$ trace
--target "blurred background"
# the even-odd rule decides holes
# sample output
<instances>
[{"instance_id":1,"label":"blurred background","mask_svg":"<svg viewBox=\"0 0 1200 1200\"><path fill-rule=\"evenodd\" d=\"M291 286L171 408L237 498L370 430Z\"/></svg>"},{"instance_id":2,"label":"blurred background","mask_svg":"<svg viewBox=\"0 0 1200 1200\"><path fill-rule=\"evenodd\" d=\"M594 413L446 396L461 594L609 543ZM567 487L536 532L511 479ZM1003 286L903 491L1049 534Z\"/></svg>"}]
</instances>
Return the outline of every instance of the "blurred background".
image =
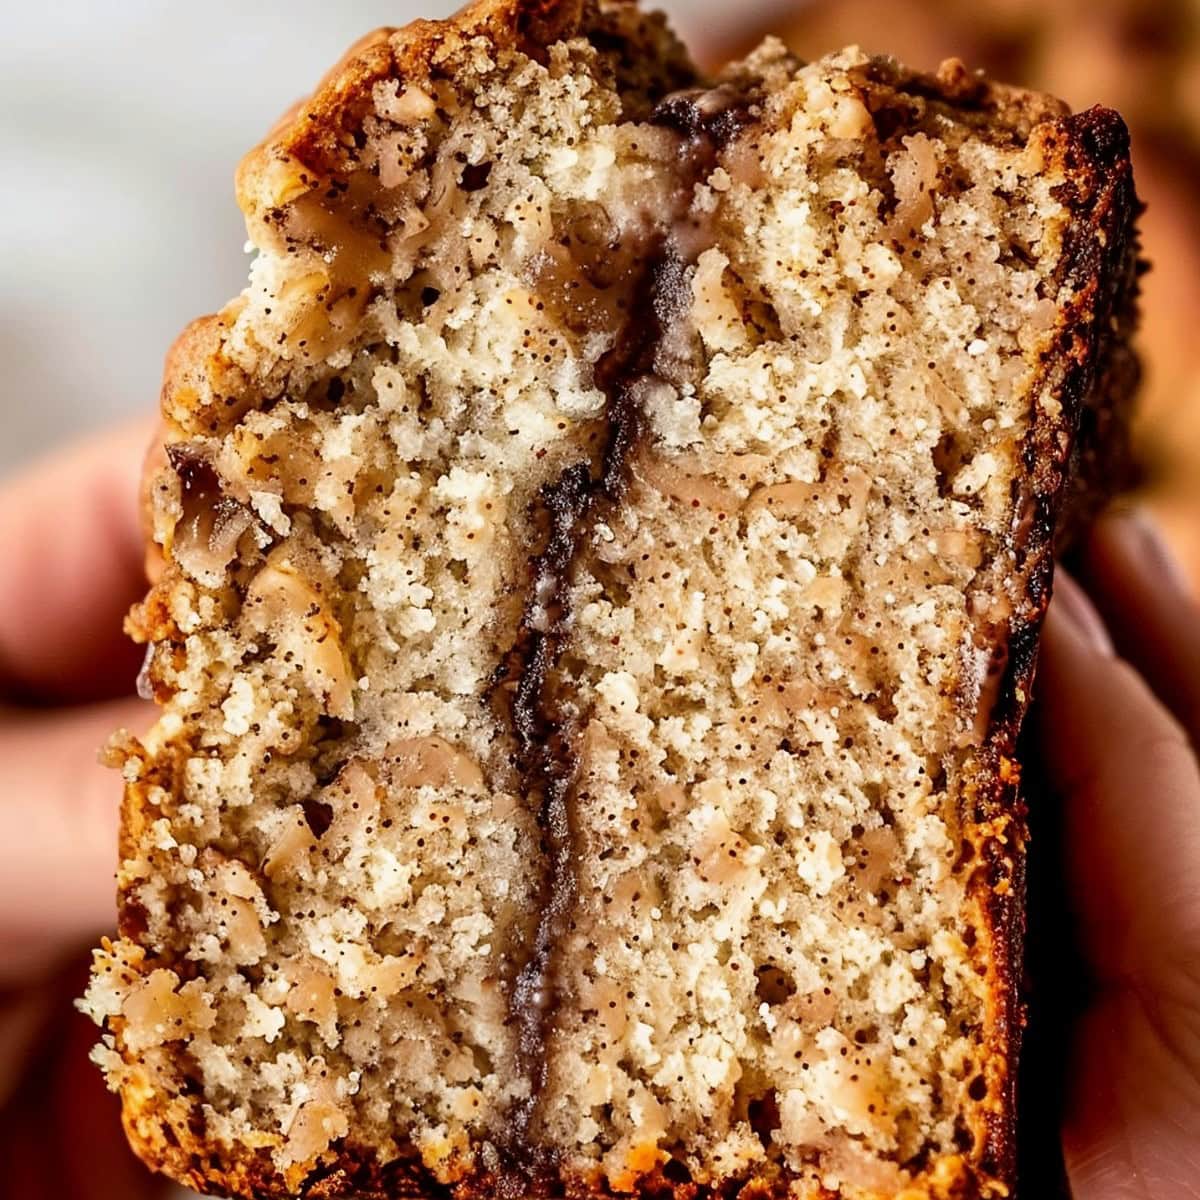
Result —
<instances>
[{"instance_id":1,"label":"blurred background","mask_svg":"<svg viewBox=\"0 0 1200 1200\"><path fill-rule=\"evenodd\" d=\"M244 230L231 193L234 165L279 115L367 28L452 11L447 0L290 0L286 3L51 0L21 5L4 0L5 36L0 42L0 348L5 366L0 402L0 478L65 439L152 411L164 351L186 320L219 307L241 287L245 275ZM1148 499L1196 578L1200 579L1200 160L1200 0L737 0L661 0L701 61L712 66L774 32L805 58L853 42L927 68L952 55L1005 79L1057 92L1079 108L1099 101L1121 109L1133 129L1139 190L1149 206L1143 225L1145 251L1154 268L1145 279L1143 345L1147 374L1137 433ZM83 1153L94 1168L76 1190L45 1192L72 1200L129 1199L139 1177L109 1140L116 1114L90 1068L59 1118L71 1129L68 1153ZM9 1119L32 1119L57 1062L82 1058L93 1032L79 1016L26 1073L20 1032L0 1022L0 1103ZM0 1173L0 1197L18 1196Z\"/></svg>"}]
</instances>

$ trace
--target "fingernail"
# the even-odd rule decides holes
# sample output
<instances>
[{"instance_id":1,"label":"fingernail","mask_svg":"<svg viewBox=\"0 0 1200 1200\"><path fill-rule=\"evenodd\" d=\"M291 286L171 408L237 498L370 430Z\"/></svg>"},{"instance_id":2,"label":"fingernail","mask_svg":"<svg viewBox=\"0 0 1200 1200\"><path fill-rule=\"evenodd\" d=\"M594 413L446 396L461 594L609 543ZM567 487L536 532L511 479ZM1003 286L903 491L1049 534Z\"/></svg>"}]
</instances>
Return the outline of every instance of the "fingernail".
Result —
<instances>
[{"instance_id":1,"label":"fingernail","mask_svg":"<svg viewBox=\"0 0 1200 1200\"><path fill-rule=\"evenodd\" d=\"M1133 508L1112 514L1102 522L1102 527L1143 570L1176 591L1191 595L1193 590L1192 582L1154 518L1143 509Z\"/></svg>"},{"instance_id":2,"label":"fingernail","mask_svg":"<svg viewBox=\"0 0 1200 1200\"><path fill-rule=\"evenodd\" d=\"M1053 610L1068 623L1078 636L1099 652L1111 657L1115 652L1108 630L1098 612L1084 591L1065 570L1058 568L1055 573L1052 606Z\"/></svg>"}]
</instances>

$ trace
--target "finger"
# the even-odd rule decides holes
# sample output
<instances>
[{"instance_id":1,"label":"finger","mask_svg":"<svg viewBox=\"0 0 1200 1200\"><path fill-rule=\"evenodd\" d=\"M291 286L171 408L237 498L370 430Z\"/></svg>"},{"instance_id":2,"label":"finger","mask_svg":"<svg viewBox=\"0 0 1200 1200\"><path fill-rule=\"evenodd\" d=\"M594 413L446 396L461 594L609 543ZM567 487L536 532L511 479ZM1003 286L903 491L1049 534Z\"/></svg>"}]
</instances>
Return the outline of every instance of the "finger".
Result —
<instances>
[{"instance_id":1,"label":"finger","mask_svg":"<svg viewBox=\"0 0 1200 1200\"><path fill-rule=\"evenodd\" d=\"M1063 621L1079 635L1092 645L1098 653L1111 657L1117 654L1108 628L1092 601L1071 575L1059 567L1054 578L1054 621Z\"/></svg>"},{"instance_id":2,"label":"finger","mask_svg":"<svg viewBox=\"0 0 1200 1200\"><path fill-rule=\"evenodd\" d=\"M1085 950L1101 982L1157 980L1173 973L1178 963L1200 956L1200 772L1187 736L1133 668L1112 655L1105 639L1072 614L1086 599L1061 571L1044 630L1039 666L1039 729L1042 757L1064 806L1063 818L1071 891L1078 905Z\"/></svg>"},{"instance_id":3,"label":"finger","mask_svg":"<svg viewBox=\"0 0 1200 1200\"><path fill-rule=\"evenodd\" d=\"M147 421L97 437L61 453L0 486L0 660L0 693L16 699L69 703L132 693L139 653L122 633L123 616L144 590L138 493L141 464L153 428Z\"/></svg>"},{"instance_id":4,"label":"finger","mask_svg":"<svg viewBox=\"0 0 1200 1200\"><path fill-rule=\"evenodd\" d=\"M1132 988L1113 989L1086 1013L1075 1032L1069 1070L1070 1092L1063 1124L1063 1149L1073 1194L1081 1200L1174 1200L1200 1196L1200 1140L1196 1135L1200 1101L1200 1013L1194 995L1200 979L1190 979L1191 996L1178 991L1152 998Z\"/></svg>"},{"instance_id":5,"label":"finger","mask_svg":"<svg viewBox=\"0 0 1200 1200\"><path fill-rule=\"evenodd\" d=\"M6 949L0 964L0 980L26 977L55 962L64 951L112 928L115 922L115 882L118 814L122 783L119 773L100 765L99 750L119 727L142 732L154 715L151 705L126 700L51 714L10 714L0 725L0 812L6 834L0 839L0 942Z\"/></svg>"},{"instance_id":6,"label":"finger","mask_svg":"<svg viewBox=\"0 0 1200 1200\"><path fill-rule=\"evenodd\" d=\"M25 988L0 996L0 1110L19 1088L22 1077L28 1066L44 1019L50 984L43 982L30 988Z\"/></svg>"},{"instance_id":7,"label":"finger","mask_svg":"<svg viewBox=\"0 0 1200 1200\"><path fill-rule=\"evenodd\" d=\"M87 957L81 953L67 967L27 996L39 1006L39 1020L22 1048L25 1070L7 1104L0 1107L0 1159L5 1164L1 1195L27 1200L149 1200L166 1196L170 1184L160 1176L154 1176L134 1158L121 1129L119 1100L107 1092L101 1075L88 1060L88 1052L96 1040L96 1030L86 1016L73 1010L73 1002L87 983Z\"/></svg>"},{"instance_id":8,"label":"finger","mask_svg":"<svg viewBox=\"0 0 1200 1200\"><path fill-rule=\"evenodd\" d=\"M1151 520L1142 514L1135 512L1109 515L1098 524L1085 554L1088 588L1112 632L1118 649L1145 677L1153 689L1189 733L1195 745L1200 746L1200 608L1192 596L1187 579Z\"/></svg>"}]
</instances>

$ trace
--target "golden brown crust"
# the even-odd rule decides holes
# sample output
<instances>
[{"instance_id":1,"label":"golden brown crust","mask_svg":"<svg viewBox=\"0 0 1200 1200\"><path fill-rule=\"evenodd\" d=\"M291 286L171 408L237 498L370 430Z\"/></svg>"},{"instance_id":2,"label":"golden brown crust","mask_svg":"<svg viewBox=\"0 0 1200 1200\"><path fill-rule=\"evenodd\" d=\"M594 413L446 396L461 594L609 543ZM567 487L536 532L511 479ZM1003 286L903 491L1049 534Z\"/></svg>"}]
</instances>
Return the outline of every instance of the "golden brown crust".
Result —
<instances>
[{"instance_id":1,"label":"golden brown crust","mask_svg":"<svg viewBox=\"0 0 1200 1200\"><path fill-rule=\"evenodd\" d=\"M1134 474L1129 439L1129 419L1140 370L1129 343L1136 325L1139 248L1135 225L1139 207L1133 182L1128 129L1112 110L1096 108L1059 121L1048 149L1066 176L1063 198L1072 214L1060 275L1074 298L1043 361L1044 378L1061 411L1038 410L1023 451L1030 519L1018 532L1024 604L1014 615L1007 670L989 732L980 780L981 812L1007 814L1012 820L1003 837L991 837L983 844L977 885L997 944L997 976L993 985L999 1018L992 1035L995 1056L1004 1063L1007 1102L992 1122L987 1145L998 1175L1016 1187L1018 1122L1017 1059L1025 1017L1021 985L1023 967L1026 818L1021 796L1016 744L1033 689L1038 637L1051 592L1054 555L1110 498L1130 485Z\"/></svg>"},{"instance_id":2,"label":"golden brown crust","mask_svg":"<svg viewBox=\"0 0 1200 1200\"><path fill-rule=\"evenodd\" d=\"M1061 402L1061 412L1039 411L1029 437L1026 464L1031 521L1020 535L1025 604L1014 620L1012 654L963 821L978 864L970 889L992 941L979 952L989 971L987 1094L1001 1099L976 1132L984 1150L977 1164L955 1155L934 1163L902 1200L978 1200L1009 1195L1014 1173L1014 1079L1022 1016L1019 992L1025 835L1014 746L1029 696L1038 628L1046 605L1054 539L1061 526L1072 473L1097 477L1099 457L1072 457L1082 413L1096 413L1089 438L1096 445L1116 445L1102 423L1118 426L1133 380L1124 349L1132 297L1134 203L1126 142L1116 115L1096 112L1073 118L1048 97L986 83L952 62L934 77L907 72L890 62L876 61L862 78L863 93L872 109L898 103L946 106L998 139L1023 143L1040 126L1051 163L1062 168L1073 223L1062 278L1075 289L1074 309L1043 364L1048 391ZM378 81L429 82L446 56L474 37L532 54L579 29L587 7L581 0L482 0L448 22L419 21L403 30L382 30L357 44L323 81L313 98L289 115L243 163L238 176L238 198L250 221L351 166L356 137ZM312 1174L280 1174L266 1149L218 1146L207 1140L199 1112L186 1096L167 1098L133 1082L124 1088L124 1121L131 1143L147 1164L208 1193L245 1196L454 1196L457 1200L496 1195L499 1179L486 1171L436 1179L417 1156L380 1164L369 1149L343 1142L334 1163ZM225 351L232 309L190 325L168 355L161 403L168 441L204 422L229 420L262 383L250 380ZM737 1194L749 1200L787 1195L787 1178L735 1178L704 1186L655 1165L631 1188L639 1196L688 1200ZM174 790L169 759L152 767L144 759L126 791L122 849L131 850L139 830L156 816L153 789ZM139 641L177 639L169 603L171 569L130 621ZM563 1176L540 1180L533 1195L610 1196L601 1179ZM121 912L121 933L136 936L140 914L126 902ZM199 393L231 402L197 405Z\"/></svg>"},{"instance_id":3,"label":"golden brown crust","mask_svg":"<svg viewBox=\"0 0 1200 1200\"><path fill-rule=\"evenodd\" d=\"M396 79L407 85L427 83L435 77L439 66L474 38L483 38L494 47L540 57L545 48L579 31L585 10L584 0L477 0L447 20L420 19L400 28L383 27L361 38L325 75L310 98L284 115L262 144L243 159L236 176L237 201L248 216L281 202L280 185L286 187L288 200L296 194L295 167L312 176L310 183L343 169L354 156L354 136L372 103L372 86L382 79Z\"/></svg>"}]
</instances>

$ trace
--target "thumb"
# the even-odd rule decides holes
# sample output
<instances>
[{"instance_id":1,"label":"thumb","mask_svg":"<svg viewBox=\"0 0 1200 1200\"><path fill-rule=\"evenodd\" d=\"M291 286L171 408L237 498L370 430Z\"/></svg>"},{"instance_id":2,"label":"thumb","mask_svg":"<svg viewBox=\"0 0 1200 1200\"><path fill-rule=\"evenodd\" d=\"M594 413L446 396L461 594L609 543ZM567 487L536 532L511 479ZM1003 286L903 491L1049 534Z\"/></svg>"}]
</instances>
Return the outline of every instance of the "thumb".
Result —
<instances>
[{"instance_id":1,"label":"thumb","mask_svg":"<svg viewBox=\"0 0 1200 1200\"><path fill-rule=\"evenodd\" d=\"M1083 1200L1179 1200L1196 1196L1200 1118L1200 822L1200 772L1187 735L1133 667L1119 660L1095 611L1071 580L1060 572L1045 628L1039 668L1042 756L1062 803L1068 878L1094 990L1075 1030L1062 1142L1074 1195Z\"/></svg>"},{"instance_id":2,"label":"thumb","mask_svg":"<svg viewBox=\"0 0 1200 1200\"><path fill-rule=\"evenodd\" d=\"M1042 755L1063 805L1072 888L1091 965L1100 983L1140 979L1152 984L1182 960L1200 960L1200 771L1188 736L1134 668L1115 656L1109 643L1093 631L1100 623L1076 585L1060 572L1045 626L1039 668ZM1080 612L1092 612L1091 621L1080 618Z\"/></svg>"},{"instance_id":3,"label":"thumb","mask_svg":"<svg viewBox=\"0 0 1200 1200\"><path fill-rule=\"evenodd\" d=\"M0 941L6 947L0 980L26 977L56 963L63 953L114 925L118 814L122 786L119 774L100 764L100 748L122 726L141 733L153 717L153 706L139 701L125 700L77 708L51 711L11 710L0 718L0 811L7 834L0 842Z\"/></svg>"}]
</instances>

